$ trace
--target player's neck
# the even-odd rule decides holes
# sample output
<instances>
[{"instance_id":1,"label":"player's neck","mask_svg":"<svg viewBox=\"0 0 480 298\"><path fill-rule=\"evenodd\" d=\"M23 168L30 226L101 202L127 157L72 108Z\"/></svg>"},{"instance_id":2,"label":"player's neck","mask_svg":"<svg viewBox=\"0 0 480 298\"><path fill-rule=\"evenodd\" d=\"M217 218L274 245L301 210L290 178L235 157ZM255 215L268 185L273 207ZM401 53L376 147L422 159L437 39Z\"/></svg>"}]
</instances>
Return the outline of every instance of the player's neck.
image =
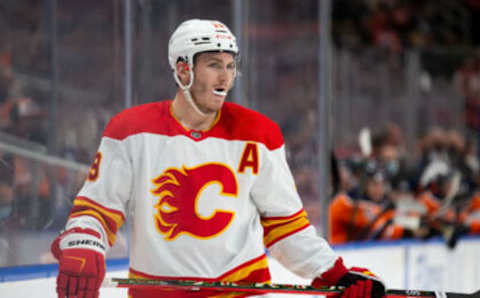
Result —
<instances>
[{"instance_id":1,"label":"player's neck","mask_svg":"<svg viewBox=\"0 0 480 298\"><path fill-rule=\"evenodd\" d=\"M189 130L198 130L200 131L209 129L214 123L216 119L217 113L207 114L203 116L196 112L192 106L186 100L181 92L178 92L175 98L172 103L172 112L176 119L180 122L182 126Z\"/></svg>"}]
</instances>

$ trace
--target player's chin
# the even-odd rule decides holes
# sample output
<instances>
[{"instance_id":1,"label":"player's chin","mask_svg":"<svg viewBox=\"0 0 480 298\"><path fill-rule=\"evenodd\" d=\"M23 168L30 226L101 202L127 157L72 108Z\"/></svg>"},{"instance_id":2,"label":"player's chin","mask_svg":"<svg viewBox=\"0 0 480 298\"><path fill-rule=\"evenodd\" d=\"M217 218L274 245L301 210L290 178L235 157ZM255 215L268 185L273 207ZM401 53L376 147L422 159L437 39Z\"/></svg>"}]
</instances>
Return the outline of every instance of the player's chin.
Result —
<instances>
[{"instance_id":1,"label":"player's chin","mask_svg":"<svg viewBox=\"0 0 480 298\"><path fill-rule=\"evenodd\" d=\"M223 105L225 101L226 96L220 96L214 95L210 102L209 107L210 108L218 111Z\"/></svg>"},{"instance_id":2,"label":"player's chin","mask_svg":"<svg viewBox=\"0 0 480 298\"><path fill-rule=\"evenodd\" d=\"M223 105L224 101L218 101L214 102L210 102L208 105L204 105L201 109L204 113L208 114L212 114L217 112L220 111Z\"/></svg>"}]
</instances>

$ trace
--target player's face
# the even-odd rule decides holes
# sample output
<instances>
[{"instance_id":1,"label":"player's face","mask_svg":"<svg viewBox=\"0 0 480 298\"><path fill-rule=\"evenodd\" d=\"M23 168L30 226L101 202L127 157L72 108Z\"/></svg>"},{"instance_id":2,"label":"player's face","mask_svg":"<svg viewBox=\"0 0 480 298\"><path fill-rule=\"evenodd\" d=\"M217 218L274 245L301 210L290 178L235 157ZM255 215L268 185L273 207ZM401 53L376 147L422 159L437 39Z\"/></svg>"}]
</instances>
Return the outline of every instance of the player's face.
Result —
<instances>
[{"instance_id":1,"label":"player's face","mask_svg":"<svg viewBox=\"0 0 480 298\"><path fill-rule=\"evenodd\" d=\"M222 106L228 92L232 87L235 74L236 64L234 57L231 53L219 52L214 52L212 53L201 53L196 58L194 69L194 81L190 90L195 101L200 110L205 113L213 113L218 111Z\"/></svg>"},{"instance_id":2,"label":"player's face","mask_svg":"<svg viewBox=\"0 0 480 298\"><path fill-rule=\"evenodd\" d=\"M367 181L366 190L367 194L369 198L376 202L381 202L384 197L385 193L385 183L382 178L381 180L369 179L369 181Z\"/></svg>"}]
</instances>

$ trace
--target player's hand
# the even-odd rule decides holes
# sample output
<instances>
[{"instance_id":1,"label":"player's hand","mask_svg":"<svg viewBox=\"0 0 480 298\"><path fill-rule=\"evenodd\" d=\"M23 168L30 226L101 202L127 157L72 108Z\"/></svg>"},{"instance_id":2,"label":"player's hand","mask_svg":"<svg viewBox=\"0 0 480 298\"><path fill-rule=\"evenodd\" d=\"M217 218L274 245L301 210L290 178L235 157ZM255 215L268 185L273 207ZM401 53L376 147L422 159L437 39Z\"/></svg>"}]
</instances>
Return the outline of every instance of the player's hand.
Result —
<instances>
[{"instance_id":1,"label":"player's hand","mask_svg":"<svg viewBox=\"0 0 480 298\"><path fill-rule=\"evenodd\" d=\"M341 286L346 287L341 298L380 298L385 296L385 286L381 280L367 269L355 267L348 269L344 266L341 258L338 258L334 266L330 269L321 275L321 277L315 279L311 282L313 287L331 286Z\"/></svg>"},{"instance_id":2,"label":"player's hand","mask_svg":"<svg viewBox=\"0 0 480 298\"><path fill-rule=\"evenodd\" d=\"M99 289L105 275L105 247L100 238L100 233L90 229L75 228L65 232L55 239L51 246L51 250L53 254L59 261L59 270L57 278L57 288L58 298L72 297L79 298L97 298L99 295Z\"/></svg>"}]
</instances>

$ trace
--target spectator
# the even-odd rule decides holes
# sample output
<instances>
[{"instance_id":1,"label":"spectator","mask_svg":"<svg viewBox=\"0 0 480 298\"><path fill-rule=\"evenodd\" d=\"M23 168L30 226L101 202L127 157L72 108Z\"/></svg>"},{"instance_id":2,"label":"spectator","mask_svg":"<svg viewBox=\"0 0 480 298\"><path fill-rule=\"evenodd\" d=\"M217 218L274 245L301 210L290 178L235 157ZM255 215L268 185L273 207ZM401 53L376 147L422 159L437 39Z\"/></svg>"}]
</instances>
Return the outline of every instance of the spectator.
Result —
<instances>
[{"instance_id":1,"label":"spectator","mask_svg":"<svg viewBox=\"0 0 480 298\"><path fill-rule=\"evenodd\" d=\"M395 205L396 211L394 219L394 223L404 228L405 232L404 237L410 237L424 239L430 234L430 227L422 222L422 219L427 215L427 208L416 199L415 194L413 190L415 186L412 182L412 175L409 173L403 173L398 175L392 180L391 189L389 196Z\"/></svg>"},{"instance_id":2,"label":"spectator","mask_svg":"<svg viewBox=\"0 0 480 298\"><path fill-rule=\"evenodd\" d=\"M46 136L45 121L44 121L46 114L32 98L17 98L7 102L10 104L9 113L10 122L5 131L11 134L24 139L42 144L46 144Z\"/></svg>"},{"instance_id":3,"label":"spectator","mask_svg":"<svg viewBox=\"0 0 480 298\"><path fill-rule=\"evenodd\" d=\"M9 125L11 104L7 102L9 95L9 91L12 85L12 81L11 72L6 69L0 62L0 129L2 130Z\"/></svg>"},{"instance_id":4,"label":"spectator","mask_svg":"<svg viewBox=\"0 0 480 298\"><path fill-rule=\"evenodd\" d=\"M7 154L0 153L0 223L2 223L11 216L13 207L13 190L12 186L13 179L12 156Z\"/></svg>"},{"instance_id":5,"label":"spectator","mask_svg":"<svg viewBox=\"0 0 480 298\"><path fill-rule=\"evenodd\" d=\"M14 156L14 179L13 183L15 192L14 201L15 199L15 208L14 213L16 222L18 226L27 229L42 229L48 222L51 211L51 199L50 201L51 187L45 168L37 162L18 156Z\"/></svg>"},{"instance_id":6,"label":"spectator","mask_svg":"<svg viewBox=\"0 0 480 298\"><path fill-rule=\"evenodd\" d=\"M387 187L384 172L378 168L374 161L366 164L364 180L361 184L363 190L360 197L352 197L345 193L338 193L332 202L329 208L329 219L330 223L329 240L332 244L339 244L351 241L365 240L390 239L398 239L403 237L403 228L393 225L394 207L392 203L386 195Z\"/></svg>"},{"instance_id":7,"label":"spectator","mask_svg":"<svg viewBox=\"0 0 480 298\"><path fill-rule=\"evenodd\" d=\"M466 232L473 234L480 235L480 193L477 192L462 210L459 219L460 223L466 227Z\"/></svg>"},{"instance_id":8,"label":"spectator","mask_svg":"<svg viewBox=\"0 0 480 298\"><path fill-rule=\"evenodd\" d=\"M459 234L457 232L463 231L463 227L458 224L457 213L452 203L458 192L461 182L461 176L458 171L453 170L445 161L439 160L434 160L426 167L420 179L420 187L423 189L418 196L418 201L426 207L427 213L424 219L425 224L430 228L430 236L441 235L447 241L447 245L452 248L455 246Z\"/></svg>"},{"instance_id":9,"label":"spectator","mask_svg":"<svg viewBox=\"0 0 480 298\"><path fill-rule=\"evenodd\" d=\"M377 163L379 167L383 169L387 180L391 182L396 176L401 174L406 171L406 160L405 153L406 151L404 141L403 134L399 126L393 123L390 123L384 128L374 134L371 141L372 145L372 152L369 158Z\"/></svg>"}]
</instances>

